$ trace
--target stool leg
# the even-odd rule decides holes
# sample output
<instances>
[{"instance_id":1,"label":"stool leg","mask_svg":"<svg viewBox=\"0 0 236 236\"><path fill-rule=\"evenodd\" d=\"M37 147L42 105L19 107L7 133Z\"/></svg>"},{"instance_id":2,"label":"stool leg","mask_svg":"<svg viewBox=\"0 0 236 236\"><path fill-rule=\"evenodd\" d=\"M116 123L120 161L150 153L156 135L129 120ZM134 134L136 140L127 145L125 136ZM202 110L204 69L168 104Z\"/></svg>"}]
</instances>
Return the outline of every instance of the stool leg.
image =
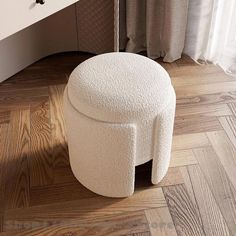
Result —
<instances>
[{"instance_id":1,"label":"stool leg","mask_svg":"<svg viewBox=\"0 0 236 236\"><path fill-rule=\"evenodd\" d=\"M154 137L154 150L153 154L152 175L152 183L155 184L159 183L163 178L167 172L169 166L171 154L172 139L174 122L175 110L176 100L175 93L173 90L173 95L171 100L168 106L156 119Z\"/></svg>"},{"instance_id":2,"label":"stool leg","mask_svg":"<svg viewBox=\"0 0 236 236\"><path fill-rule=\"evenodd\" d=\"M75 176L85 187L98 194L110 197L126 197L132 195L134 191L135 165L136 145L136 125L132 124L117 124L102 122L92 119L80 113L70 104L69 100L66 96L64 99L64 108L67 133L71 168Z\"/></svg>"}]
</instances>

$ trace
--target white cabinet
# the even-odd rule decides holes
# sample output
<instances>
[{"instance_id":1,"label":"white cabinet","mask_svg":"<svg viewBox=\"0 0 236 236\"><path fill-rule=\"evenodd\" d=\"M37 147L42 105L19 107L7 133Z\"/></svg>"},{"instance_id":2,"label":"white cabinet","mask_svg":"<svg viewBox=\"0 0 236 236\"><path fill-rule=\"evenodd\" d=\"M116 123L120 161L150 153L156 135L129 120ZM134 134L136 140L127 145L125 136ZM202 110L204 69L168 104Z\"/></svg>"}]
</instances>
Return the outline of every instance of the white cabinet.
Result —
<instances>
[{"instance_id":1,"label":"white cabinet","mask_svg":"<svg viewBox=\"0 0 236 236\"><path fill-rule=\"evenodd\" d=\"M118 11L118 0L43 0L46 2L42 5L34 3L37 0L4 0L0 7L0 83L39 59L55 53L67 51L82 51L94 53L101 53L113 51L113 49L118 50Z\"/></svg>"},{"instance_id":2,"label":"white cabinet","mask_svg":"<svg viewBox=\"0 0 236 236\"><path fill-rule=\"evenodd\" d=\"M42 5L36 2L36 0L5 0L1 3L0 10L0 40L1 40L27 27L54 13L78 1L79 0L45 0L45 3Z\"/></svg>"}]
</instances>

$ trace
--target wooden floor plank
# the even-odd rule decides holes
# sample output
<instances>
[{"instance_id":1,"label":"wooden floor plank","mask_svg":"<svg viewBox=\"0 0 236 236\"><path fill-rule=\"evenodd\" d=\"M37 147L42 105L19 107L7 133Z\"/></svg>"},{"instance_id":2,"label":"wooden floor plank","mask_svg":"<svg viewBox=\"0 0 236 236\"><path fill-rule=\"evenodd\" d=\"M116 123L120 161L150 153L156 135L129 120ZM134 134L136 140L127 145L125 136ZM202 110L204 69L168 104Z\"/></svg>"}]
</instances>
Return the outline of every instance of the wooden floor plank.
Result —
<instances>
[{"instance_id":1,"label":"wooden floor plank","mask_svg":"<svg viewBox=\"0 0 236 236\"><path fill-rule=\"evenodd\" d=\"M228 105L232 112L235 118L236 116L236 103L235 102L233 103L229 103Z\"/></svg>"},{"instance_id":2,"label":"wooden floor plank","mask_svg":"<svg viewBox=\"0 0 236 236\"><path fill-rule=\"evenodd\" d=\"M175 87L190 86L202 84L210 84L224 82L235 81L235 78L231 76L227 75L223 73L219 73L219 69L216 69L216 67L212 67L212 68L208 67L208 70L204 70L204 68L194 67L189 68L183 67L182 67L175 70L170 71L171 78L172 82ZM188 75L191 73L191 76Z\"/></svg>"},{"instance_id":3,"label":"wooden floor plank","mask_svg":"<svg viewBox=\"0 0 236 236\"><path fill-rule=\"evenodd\" d=\"M0 112L0 124L9 123L10 119L10 111L6 111L4 112Z\"/></svg>"},{"instance_id":4,"label":"wooden floor plank","mask_svg":"<svg viewBox=\"0 0 236 236\"><path fill-rule=\"evenodd\" d=\"M12 86L6 89L4 86L0 86L0 104L3 103L22 103L20 102L26 101L30 102L32 98L48 96L48 87L46 86L41 86L34 88L19 88L17 85L16 87Z\"/></svg>"},{"instance_id":5,"label":"wooden floor plank","mask_svg":"<svg viewBox=\"0 0 236 236\"><path fill-rule=\"evenodd\" d=\"M227 134L231 142L234 146L236 149L236 117L232 116L227 116L223 117L219 117L219 120L223 128Z\"/></svg>"},{"instance_id":6,"label":"wooden floor plank","mask_svg":"<svg viewBox=\"0 0 236 236\"><path fill-rule=\"evenodd\" d=\"M195 106L189 105L178 107L178 104L176 110L176 115L177 117L184 116L196 115L203 116L223 116L232 115L232 111L231 110L227 105L228 104L214 104L209 105L203 104L205 105L201 105Z\"/></svg>"},{"instance_id":7,"label":"wooden floor plank","mask_svg":"<svg viewBox=\"0 0 236 236\"><path fill-rule=\"evenodd\" d=\"M53 183L53 159L51 147L51 127L49 113L49 101L43 103L36 107L31 108L31 154L29 162L30 166L30 186L41 186L48 185Z\"/></svg>"},{"instance_id":8,"label":"wooden floor plank","mask_svg":"<svg viewBox=\"0 0 236 236\"><path fill-rule=\"evenodd\" d=\"M29 206L29 183L28 160L29 156L30 136L30 114L29 110L21 110L17 111L12 111L10 117L9 132L10 132L8 141L9 143L9 149L7 155L8 161L6 167L6 175L5 179L6 183L5 188L5 198L6 196L5 207L6 209L13 208L25 207Z\"/></svg>"},{"instance_id":9,"label":"wooden floor plank","mask_svg":"<svg viewBox=\"0 0 236 236\"><path fill-rule=\"evenodd\" d=\"M193 203L195 209L198 209L198 205L196 200L193 188L191 179L190 178L188 168L187 166L182 166L184 167L180 167L180 171L184 181L184 185L192 202L192 205ZM197 212L199 216L198 216L200 219L200 213L198 210Z\"/></svg>"},{"instance_id":10,"label":"wooden floor plank","mask_svg":"<svg viewBox=\"0 0 236 236\"><path fill-rule=\"evenodd\" d=\"M172 79L173 78L182 76L186 78L188 75L189 77L189 72L191 69L193 75L195 76L200 75L204 76L204 75L208 76L210 74L214 74L224 76L223 72L222 74L222 69L219 67L214 65L210 65L204 66L206 65L201 65L194 63L192 63L191 58L188 65L181 62L183 62L183 58L182 58L178 61L181 63L175 63L178 65L172 68L168 71Z\"/></svg>"},{"instance_id":11,"label":"wooden floor plank","mask_svg":"<svg viewBox=\"0 0 236 236\"><path fill-rule=\"evenodd\" d=\"M219 131L215 132L211 132L207 133L207 135L212 145L214 150L217 155L229 178L235 189L236 189L236 150L230 141L228 137L224 131Z\"/></svg>"},{"instance_id":12,"label":"wooden floor plank","mask_svg":"<svg viewBox=\"0 0 236 236\"><path fill-rule=\"evenodd\" d=\"M211 192L201 171L199 166L195 165L196 166L189 166L188 169L190 176L195 195L198 205L202 220L204 228L206 235L211 236L220 236L224 235L225 236L231 235L229 231L225 221L215 200L214 197Z\"/></svg>"},{"instance_id":13,"label":"wooden floor plank","mask_svg":"<svg viewBox=\"0 0 236 236\"><path fill-rule=\"evenodd\" d=\"M151 236L149 231L145 232L135 233L127 234L124 236Z\"/></svg>"},{"instance_id":14,"label":"wooden floor plank","mask_svg":"<svg viewBox=\"0 0 236 236\"><path fill-rule=\"evenodd\" d=\"M171 154L170 168L171 167L176 167L188 165L192 165L197 164L197 161L192 150L190 149L186 149L188 150L181 150L173 151Z\"/></svg>"},{"instance_id":15,"label":"wooden floor plank","mask_svg":"<svg viewBox=\"0 0 236 236\"><path fill-rule=\"evenodd\" d=\"M30 193L30 206L43 205L49 204L53 202L53 203L70 201L88 198L97 196L96 194L87 189L78 182L80 181L75 181L77 182L67 183L56 184L45 186L39 186L31 188Z\"/></svg>"},{"instance_id":16,"label":"wooden floor plank","mask_svg":"<svg viewBox=\"0 0 236 236\"><path fill-rule=\"evenodd\" d=\"M20 88L18 87L14 89L3 89L0 85L0 111L18 110L24 108L24 109L28 109L31 104L37 104L38 102L43 100L48 99L48 87L44 87L32 88L29 89L25 88Z\"/></svg>"},{"instance_id":17,"label":"wooden floor plank","mask_svg":"<svg viewBox=\"0 0 236 236\"><path fill-rule=\"evenodd\" d=\"M161 208L157 208L153 209L145 210L145 214L147 218L147 220L149 224L151 235L154 236L158 235L159 236L177 236L177 231L176 233L175 227L168 209L168 207L165 207Z\"/></svg>"},{"instance_id":18,"label":"wooden floor plank","mask_svg":"<svg viewBox=\"0 0 236 236\"><path fill-rule=\"evenodd\" d=\"M12 229L6 228L11 224L8 222L17 222L19 227L26 225L47 223L49 225L55 222L59 223L64 222L65 219L69 220L76 219L81 220L81 222L85 222L89 220L96 219L103 219L108 216L115 215L154 208L163 207L167 207L166 202L161 188L152 188L145 190L141 191L137 191L134 195L128 198L117 199L102 197L101 196L73 201L61 203L53 203L49 205L38 206L30 207L23 209L15 209L9 210L5 212L4 223L4 231L10 230Z\"/></svg>"},{"instance_id":19,"label":"wooden floor plank","mask_svg":"<svg viewBox=\"0 0 236 236\"><path fill-rule=\"evenodd\" d=\"M72 171L70 166L66 166L66 167L59 168L55 168L54 171L54 178L53 183L56 184L69 183L73 183L78 181L75 177Z\"/></svg>"},{"instance_id":20,"label":"wooden floor plank","mask_svg":"<svg viewBox=\"0 0 236 236\"><path fill-rule=\"evenodd\" d=\"M222 214L231 233L234 235L236 231L236 192L228 178L226 173L217 156L211 146L206 148L195 149L194 152L207 182L210 189Z\"/></svg>"},{"instance_id":21,"label":"wooden floor plank","mask_svg":"<svg viewBox=\"0 0 236 236\"><path fill-rule=\"evenodd\" d=\"M1 236L1 232L3 231L3 213L0 213L0 234Z\"/></svg>"},{"instance_id":22,"label":"wooden floor plank","mask_svg":"<svg viewBox=\"0 0 236 236\"><path fill-rule=\"evenodd\" d=\"M52 154L54 162L53 163L54 168L66 166L69 166L69 164L68 149L65 134L65 129L63 111L63 94L65 86L63 83L62 85L54 86L50 86L49 88L50 100L50 116L51 120L52 144Z\"/></svg>"},{"instance_id":23,"label":"wooden floor plank","mask_svg":"<svg viewBox=\"0 0 236 236\"><path fill-rule=\"evenodd\" d=\"M5 179L6 175L7 154L9 142L8 141L8 137L9 131L8 133L9 128L9 124L5 123L1 124L0 125L0 167L1 168L0 175L0 233L3 229L3 217L5 205L5 197L6 199L5 192L5 187L6 183Z\"/></svg>"},{"instance_id":24,"label":"wooden floor plank","mask_svg":"<svg viewBox=\"0 0 236 236\"><path fill-rule=\"evenodd\" d=\"M199 95L187 97L183 97L181 98L177 97L176 103L177 101L177 105L180 109L181 106L185 107L187 105L197 106L201 105L218 104L227 104L232 102L236 102L236 91L232 91L234 92L222 92L210 94Z\"/></svg>"},{"instance_id":25,"label":"wooden floor plank","mask_svg":"<svg viewBox=\"0 0 236 236\"><path fill-rule=\"evenodd\" d=\"M179 236L184 235L194 236L199 235L205 235L204 231L203 231L201 219L200 219L196 209L191 201L191 200L184 185L175 185L177 186L173 186L165 187L163 189L164 193L172 218L176 228L177 233Z\"/></svg>"},{"instance_id":26,"label":"wooden floor plank","mask_svg":"<svg viewBox=\"0 0 236 236\"><path fill-rule=\"evenodd\" d=\"M4 113L11 111L25 110L29 109L33 107L37 107L44 102L47 102L49 98L48 96L43 96L41 97L34 97L24 100L26 101L21 101L17 102L17 103L13 101L12 103L6 103L0 104L0 112L6 112Z\"/></svg>"},{"instance_id":27,"label":"wooden floor plank","mask_svg":"<svg viewBox=\"0 0 236 236\"><path fill-rule=\"evenodd\" d=\"M176 117L175 120L174 131L174 135L178 135L195 133L199 133L204 132L221 130L223 129L217 117L211 117L193 116L186 116L182 117Z\"/></svg>"},{"instance_id":28,"label":"wooden floor plank","mask_svg":"<svg viewBox=\"0 0 236 236\"><path fill-rule=\"evenodd\" d=\"M210 144L208 139L205 133L193 133L189 134L177 135L173 136L172 150L176 151L177 150L189 149L201 147L209 146Z\"/></svg>"},{"instance_id":29,"label":"wooden floor plank","mask_svg":"<svg viewBox=\"0 0 236 236\"><path fill-rule=\"evenodd\" d=\"M12 232L12 235L16 236L35 235L33 236L46 235L82 235L101 236L105 235L110 236L133 235L149 235L149 226L147 220L143 211L138 211L130 213L114 216L110 216L106 218L106 220L97 219L85 221L86 222L81 222L76 220L68 221L68 220L60 224L56 224L52 226L44 227L40 227L27 230L22 230L17 232Z\"/></svg>"},{"instance_id":30,"label":"wooden floor plank","mask_svg":"<svg viewBox=\"0 0 236 236\"><path fill-rule=\"evenodd\" d=\"M168 170L168 171L166 175L157 186L160 187L169 186L173 185L182 184L184 181L180 171L178 167L171 168L171 166Z\"/></svg>"},{"instance_id":31,"label":"wooden floor plank","mask_svg":"<svg viewBox=\"0 0 236 236\"><path fill-rule=\"evenodd\" d=\"M202 84L198 85L188 86L175 87L176 94L178 98L184 98L193 96L197 96L201 95L218 93L223 92L234 92L236 87L236 80L233 81L216 83L211 84L211 86L210 86L207 84Z\"/></svg>"}]
</instances>

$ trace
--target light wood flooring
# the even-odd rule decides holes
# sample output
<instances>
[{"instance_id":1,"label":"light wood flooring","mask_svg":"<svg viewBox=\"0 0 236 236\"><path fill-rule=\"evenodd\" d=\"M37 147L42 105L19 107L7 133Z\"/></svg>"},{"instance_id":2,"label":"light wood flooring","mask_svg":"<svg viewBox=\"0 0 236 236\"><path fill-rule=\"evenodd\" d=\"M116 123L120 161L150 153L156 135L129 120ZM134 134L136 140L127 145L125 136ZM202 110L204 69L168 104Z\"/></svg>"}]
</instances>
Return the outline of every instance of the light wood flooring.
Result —
<instances>
[{"instance_id":1,"label":"light wood flooring","mask_svg":"<svg viewBox=\"0 0 236 236\"><path fill-rule=\"evenodd\" d=\"M236 79L225 75L220 68L212 65L199 66L186 57L171 64L161 64L168 70L177 94L177 104L171 164L167 175L161 183L154 187L150 182L151 162L136 168L136 191L132 197L120 199L112 199L99 196L91 192L84 187L73 177L68 160L68 153L63 120L62 105L63 90L71 72L78 64L92 56L88 54L66 53L52 56L39 61L6 81L0 84L0 231L0 235L41 235L90 236L94 235L159 236L196 236L200 235L211 236L236 236Z\"/></svg>"}]
</instances>

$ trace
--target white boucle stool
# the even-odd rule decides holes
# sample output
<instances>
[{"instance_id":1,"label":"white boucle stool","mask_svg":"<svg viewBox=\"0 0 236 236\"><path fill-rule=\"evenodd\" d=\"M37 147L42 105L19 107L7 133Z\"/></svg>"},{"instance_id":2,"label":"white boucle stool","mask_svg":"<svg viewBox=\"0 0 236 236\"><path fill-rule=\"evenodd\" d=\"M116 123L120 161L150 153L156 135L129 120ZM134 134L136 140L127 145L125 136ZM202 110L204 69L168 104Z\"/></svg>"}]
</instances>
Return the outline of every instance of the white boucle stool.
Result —
<instances>
[{"instance_id":1,"label":"white boucle stool","mask_svg":"<svg viewBox=\"0 0 236 236\"><path fill-rule=\"evenodd\" d=\"M64 110L71 168L75 176L85 187L98 194L111 197L124 197L132 195L134 191L135 167L152 159L152 183L157 184L165 175L168 169L170 158L176 99L175 93L168 74L157 62L140 55L129 53L109 53L94 57L82 63L72 72L64 94Z\"/></svg>"}]
</instances>

